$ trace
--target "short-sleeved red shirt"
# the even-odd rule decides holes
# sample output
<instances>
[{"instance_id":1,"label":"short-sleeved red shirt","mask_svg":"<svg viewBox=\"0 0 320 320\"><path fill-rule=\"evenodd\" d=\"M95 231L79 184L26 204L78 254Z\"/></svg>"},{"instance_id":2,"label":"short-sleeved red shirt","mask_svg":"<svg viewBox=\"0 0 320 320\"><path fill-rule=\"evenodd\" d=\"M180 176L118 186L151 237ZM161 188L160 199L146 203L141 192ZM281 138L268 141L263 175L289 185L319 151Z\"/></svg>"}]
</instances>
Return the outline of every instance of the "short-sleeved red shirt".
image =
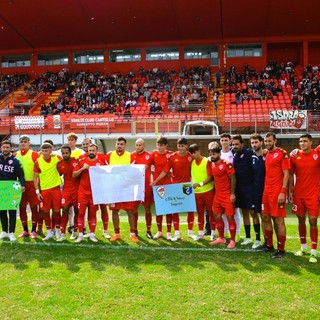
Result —
<instances>
[{"instance_id":1,"label":"short-sleeved red shirt","mask_svg":"<svg viewBox=\"0 0 320 320\"><path fill-rule=\"evenodd\" d=\"M185 156L181 156L176 152L169 157L169 158L165 167L164 171L168 173L169 173L172 168L172 179L173 183L178 183L187 182L191 181L191 167L192 157L190 153L188 151Z\"/></svg>"},{"instance_id":2,"label":"short-sleeved red shirt","mask_svg":"<svg viewBox=\"0 0 320 320\"><path fill-rule=\"evenodd\" d=\"M131 154L131 158L132 164L142 164L146 165L145 174L145 181L146 187L149 187L150 189L151 173L151 156L149 152L144 151L143 153L139 154L136 152L132 152Z\"/></svg>"},{"instance_id":3,"label":"short-sleeved red shirt","mask_svg":"<svg viewBox=\"0 0 320 320\"><path fill-rule=\"evenodd\" d=\"M90 181L89 170L83 170L80 175L80 179L78 193L80 195L90 195L92 194L91 185ZM105 164L98 159L93 160L95 161L91 161L87 158L80 162L79 163L73 170L73 171L77 171L81 169L84 165L86 163L90 166L100 166Z\"/></svg>"},{"instance_id":4,"label":"short-sleeved red shirt","mask_svg":"<svg viewBox=\"0 0 320 320\"><path fill-rule=\"evenodd\" d=\"M71 159L67 162L66 163L63 159L57 164L57 168L61 176L62 174L64 182L63 187L63 191L68 194L78 193L79 179L79 177L73 178L72 175L74 168L78 166L78 162L79 161L74 158L69 158Z\"/></svg>"},{"instance_id":5,"label":"short-sleeved red shirt","mask_svg":"<svg viewBox=\"0 0 320 320\"><path fill-rule=\"evenodd\" d=\"M299 150L296 156L290 157L291 167L291 172L296 175L296 181L294 189L294 198L309 198L318 197L319 192L320 170L320 155L314 150L307 154L305 154Z\"/></svg>"},{"instance_id":6,"label":"short-sleeved red shirt","mask_svg":"<svg viewBox=\"0 0 320 320\"><path fill-rule=\"evenodd\" d=\"M271 193L280 192L282 186L283 180L283 170L290 170L290 161L289 156L286 151L282 149L277 147L275 150L267 152L265 164L266 170L265 182L264 193Z\"/></svg>"},{"instance_id":7,"label":"short-sleeved red shirt","mask_svg":"<svg viewBox=\"0 0 320 320\"><path fill-rule=\"evenodd\" d=\"M215 185L216 195L227 194L225 195L230 195L231 191L231 185L230 176L231 176L236 173L232 165L232 164L227 161L223 160L222 160L218 163L212 163L212 175L214 179Z\"/></svg>"},{"instance_id":8,"label":"short-sleeved red shirt","mask_svg":"<svg viewBox=\"0 0 320 320\"><path fill-rule=\"evenodd\" d=\"M158 150L154 150L151 155L152 157L152 163L154 167L154 171L153 175L155 180L160 174L164 170L169 158L172 154L172 152L168 150L166 150L162 155ZM172 175L167 175L156 184L159 185L164 184L168 184L172 183L171 176Z\"/></svg>"}]
</instances>

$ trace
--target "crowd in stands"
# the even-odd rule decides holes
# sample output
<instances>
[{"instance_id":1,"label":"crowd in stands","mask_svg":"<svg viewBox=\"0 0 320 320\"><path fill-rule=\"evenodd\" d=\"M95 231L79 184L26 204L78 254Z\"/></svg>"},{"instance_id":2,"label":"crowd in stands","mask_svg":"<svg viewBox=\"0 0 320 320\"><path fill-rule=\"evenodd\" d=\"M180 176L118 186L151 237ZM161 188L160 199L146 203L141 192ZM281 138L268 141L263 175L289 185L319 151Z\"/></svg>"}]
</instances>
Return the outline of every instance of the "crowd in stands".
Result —
<instances>
[{"instance_id":1,"label":"crowd in stands","mask_svg":"<svg viewBox=\"0 0 320 320\"><path fill-rule=\"evenodd\" d=\"M243 103L243 101L258 100L273 100L273 97L283 92L283 87L286 84L288 76L290 75L284 64L279 65L275 62L270 62L261 72L257 72L255 68L245 64L242 72L238 71L235 66L232 66L226 70L225 75L224 87L223 92L233 94L235 95L235 102L237 105Z\"/></svg>"},{"instance_id":2,"label":"crowd in stands","mask_svg":"<svg viewBox=\"0 0 320 320\"><path fill-rule=\"evenodd\" d=\"M226 94L234 94L234 102L236 105L241 104L245 101L255 100L272 100L277 96L283 92L286 85L290 85L291 99L291 105L302 110L320 110L320 76L319 69L317 65L305 67L300 75L300 67L292 62L283 63L279 64L272 61L261 71L257 72L255 68L251 67L246 63L242 71L238 71L234 65L225 71L225 79L223 92Z\"/></svg>"},{"instance_id":3,"label":"crowd in stands","mask_svg":"<svg viewBox=\"0 0 320 320\"><path fill-rule=\"evenodd\" d=\"M81 72L69 73L67 69L57 73L47 72L33 82L34 85L46 92L52 92L58 88L63 88L63 91L56 102L52 101L48 105L43 104L41 108L41 115L65 113L92 114L113 113L117 115L123 114L125 118L130 118L132 107L136 107L142 101L147 103L149 114L158 114L164 112L156 93L163 92L167 93L167 98L170 102L173 88L178 85L181 92L175 97L177 104L201 103L207 101L207 97L205 89L211 80L210 77L210 66L204 68L201 66L188 69L183 67L180 71L157 68L146 70L140 66L137 75L132 71L124 75L119 72L103 75L98 72Z\"/></svg>"},{"instance_id":4,"label":"crowd in stands","mask_svg":"<svg viewBox=\"0 0 320 320\"><path fill-rule=\"evenodd\" d=\"M154 103L152 96L153 92L160 92L170 91L172 84L173 75L172 71L155 68L147 71L141 67L139 70L139 76L137 76L131 71L124 75L119 72L111 74L106 74L102 75L98 71L94 73L90 72L82 72L70 73L67 71L63 71L58 74L50 73L46 73L37 81L37 85L47 92L59 87L64 89L57 102L53 102L48 105L41 106L41 114L45 115L50 114L66 113L89 114L114 113L118 114L123 113L130 108L138 105L137 101L141 97L152 104Z\"/></svg>"},{"instance_id":5,"label":"crowd in stands","mask_svg":"<svg viewBox=\"0 0 320 320\"><path fill-rule=\"evenodd\" d=\"M186 108L188 108L190 104L201 104L207 102L207 91L214 88L213 82L211 78L211 73L210 66L203 67L203 66L196 67L192 66L188 71L184 66L179 73L179 77L175 84L176 92L174 93L173 100L176 110L180 110Z\"/></svg>"},{"instance_id":6,"label":"crowd in stands","mask_svg":"<svg viewBox=\"0 0 320 320\"><path fill-rule=\"evenodd\" d=\"M19 88L20 86L29 81L29 76L26 74L16 72L18 73L10 74L0 74L0 97L2 97Z\"/></svg>"},{"instance_id":7,"label":"crowd in stands","mask_svg":"<svg viewBox=\"0 0 320 320\"><path fill-rule=\"evenodd\" d=\"M296 81L293 83L292 98L292 105L296 106L300 109L305 110L320 111L320 78L319 67L316 65L307 65L302 72L301 78L300 82Z\"/></svg>"}]
</instances>

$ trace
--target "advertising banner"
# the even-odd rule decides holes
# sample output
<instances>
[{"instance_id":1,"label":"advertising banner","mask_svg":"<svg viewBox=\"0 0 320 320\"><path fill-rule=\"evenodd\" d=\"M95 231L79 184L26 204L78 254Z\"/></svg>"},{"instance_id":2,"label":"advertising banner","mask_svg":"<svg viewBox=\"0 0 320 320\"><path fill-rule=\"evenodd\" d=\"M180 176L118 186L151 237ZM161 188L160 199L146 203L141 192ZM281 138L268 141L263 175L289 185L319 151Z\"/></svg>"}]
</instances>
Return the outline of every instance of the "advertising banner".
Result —
<instances>
[{"instance_id":1,"label":"advertising banner","mask_svg":"<svg viewBox=\"0 0 320 320\"><path fill-rule=\"evenodd\" d=\"M307 127L307 111L305 110L274 110L270 111L270 128L279 129L306 129Z\"/></svg>"}]
</instances>

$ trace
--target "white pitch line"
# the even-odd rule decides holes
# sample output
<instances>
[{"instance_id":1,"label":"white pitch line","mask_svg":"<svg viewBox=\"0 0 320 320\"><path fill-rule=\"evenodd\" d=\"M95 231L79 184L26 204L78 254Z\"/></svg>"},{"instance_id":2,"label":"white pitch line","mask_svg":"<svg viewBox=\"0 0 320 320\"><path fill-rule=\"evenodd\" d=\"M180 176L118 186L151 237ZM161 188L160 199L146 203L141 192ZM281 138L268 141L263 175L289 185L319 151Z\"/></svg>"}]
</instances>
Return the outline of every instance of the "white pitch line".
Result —
<instances>
[{"instance_id":1,"label":"white pitch line","mask_svg":"<svg viewBox=\"0 0 320 320\"><path fill-rule=\"evenodd\" d=\"M202 252L236 252L263 253L263 251L259 251L252 249L244 249L236 248L232 249L212 247L213 248L208 248L182 247L184 248L178 247L165 247L167 246L156 247L119 245L111 245L107 244L103 245L102 244L70 243L66 242L62 243L50 242L2 242L3 244L16 245L20 245L49 247L53 247L80 248L91 248L89 249L95 248L107 250L130 250L153 251L164 251L197 252L201 251ZM290 250L285 252L291 252Z\"/></svg>"}]
</instances>

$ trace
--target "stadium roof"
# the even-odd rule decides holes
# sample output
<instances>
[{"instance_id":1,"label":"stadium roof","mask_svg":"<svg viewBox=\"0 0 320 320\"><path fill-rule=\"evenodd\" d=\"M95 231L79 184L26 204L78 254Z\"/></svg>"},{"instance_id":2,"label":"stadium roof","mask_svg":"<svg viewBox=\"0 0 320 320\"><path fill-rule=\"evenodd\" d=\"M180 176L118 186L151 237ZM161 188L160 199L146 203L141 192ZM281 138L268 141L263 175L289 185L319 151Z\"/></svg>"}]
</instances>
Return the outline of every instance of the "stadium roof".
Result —
<instances>
[{"instance_id":1,"label":"stadium roof","mask_svg":"<svg viewBox=\"0 0 320 320\"><path fill-rule=\"evenodd\" d=\"M302 2L297 0L241 0L91 0L2 0L0 7L0 52L42 50L56 48L62 48L67 49L80 46L105 48L112 46L120 46L124 44L139 46L144 43L151 45L160 43L186 43L191 40L192 44L209 40L215 43L237 38L244 40L261 41L269 39L284 38L289 41L294 38L319 40L320 20L318 16L320 7L319 0L306 0Z\"/></svg>"}]
</instances>

